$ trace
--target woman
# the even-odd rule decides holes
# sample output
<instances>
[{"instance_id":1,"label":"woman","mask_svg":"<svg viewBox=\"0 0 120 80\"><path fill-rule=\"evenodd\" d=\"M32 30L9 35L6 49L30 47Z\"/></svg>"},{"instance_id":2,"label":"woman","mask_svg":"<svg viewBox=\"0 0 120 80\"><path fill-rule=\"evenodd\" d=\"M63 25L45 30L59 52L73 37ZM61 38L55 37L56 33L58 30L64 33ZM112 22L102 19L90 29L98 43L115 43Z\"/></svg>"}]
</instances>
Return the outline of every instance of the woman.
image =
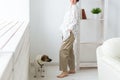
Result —
<instances>
[{"instance_id":1,"label":"woman","mask_svg":"<svg viewBox=\"0 0 120 80\"><path fill-rule=\"evenodd\" d=\"M63 40L62 45L60 51L59 60L60 58L59 62L60 60L59 65L60 71L62 71L62 73L56 77L61 78L68 76L68 74L74 74L75 72L75 62L73 47L74 40L76 39L77 30L78 28L76 27L80 27L77 25L79 24L79 20L80 16L79 15L80 11L77 7L77 4L79 0L70 0L71 4L70 10L67 12L64 18L63 24L61 25L62 39ZM67 66L69 66L69 70L68 72Z\"/></svg>"}]
</instances>

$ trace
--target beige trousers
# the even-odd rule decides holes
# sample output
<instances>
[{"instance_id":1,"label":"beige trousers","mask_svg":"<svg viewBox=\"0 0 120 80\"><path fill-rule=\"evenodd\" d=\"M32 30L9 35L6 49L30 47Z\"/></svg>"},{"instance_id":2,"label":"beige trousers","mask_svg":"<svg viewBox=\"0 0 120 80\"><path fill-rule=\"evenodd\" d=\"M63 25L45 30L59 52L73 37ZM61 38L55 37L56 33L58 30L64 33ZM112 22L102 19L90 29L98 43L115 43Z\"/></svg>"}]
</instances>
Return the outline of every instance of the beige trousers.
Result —
<instances>
[{"instance_id":1,"label":"beige trousers","mask_svg":"<svg viewBox=\"0 0 120 80\"><path fill-rule=\"evenodd\" d=\"M74 35L71 31L70 34L69 38L64 41L63 41L62 45L60 49L60 51L59 58L60 56L59 60L60 58L59 62L59 66L60 70L65 72L69 70L67 70L67 66L68 66L70 70L74 70L75 68L75 60L74 56L73 45L75 38L74 39Z\"/></svg>"}]
</instances>

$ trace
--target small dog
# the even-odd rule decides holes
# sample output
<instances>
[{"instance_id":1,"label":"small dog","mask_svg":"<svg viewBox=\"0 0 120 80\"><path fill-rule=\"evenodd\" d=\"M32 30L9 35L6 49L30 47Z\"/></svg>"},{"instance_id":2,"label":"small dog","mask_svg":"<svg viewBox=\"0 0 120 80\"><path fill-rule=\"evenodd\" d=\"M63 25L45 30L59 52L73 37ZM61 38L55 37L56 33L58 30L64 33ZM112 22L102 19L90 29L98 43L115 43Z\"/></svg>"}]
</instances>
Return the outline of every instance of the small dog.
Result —
<instances>
[{"instance_id":1,"label":"small dog","mask_svg":"<svg viewBox=\"0 0 120 80\"><path fill-rule=\"evenodd\" d=\"M40 72L41 77L45 77L44 72L45 72L44 65L46 62L51 62L53 60L51 59L46 55L38 55L34 61L35 65L34 63L35 67L35 74L34 78L38 77L37 76L37 72Z\"/></svg>"}]
</instances>

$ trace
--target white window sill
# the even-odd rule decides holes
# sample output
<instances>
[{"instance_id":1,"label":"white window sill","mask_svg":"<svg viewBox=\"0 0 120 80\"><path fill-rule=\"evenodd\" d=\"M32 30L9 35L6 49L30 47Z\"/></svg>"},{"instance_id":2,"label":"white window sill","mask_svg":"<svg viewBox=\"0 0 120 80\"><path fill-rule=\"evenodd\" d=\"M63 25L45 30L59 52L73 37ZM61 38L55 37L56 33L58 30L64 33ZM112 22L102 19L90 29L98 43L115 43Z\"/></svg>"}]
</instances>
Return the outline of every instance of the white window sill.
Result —
<instances>
[{"instance_id":1,"label":"white window sill","mask_svg":"<svg viewBox=\"0 0 120 80\"><path fill-rule=\"evenodd\" d=\"M13 54L11 53L3 53L5 54L0 54L0 79L1 79L3 75L5 70L6 70L8 64L11 60Z\"/></svg>"},{"instance_id":2,"label":"white window sill","mask_svg":"<svg viewBox=\"0 0 120 80\"><path fill-rule=\"evenodd\" d=\"M18 21L8 20L10 21L0 21L0 80L2 80L3 75L7 72L7 68L11 68L9 70L11 69L12 72L13 58L13 54L15 58L15 56L18 56L18 54L16 55L14 55L17 48L19 44L21 39L22 39L23 34L24 34L26 29L28 25L28 21L20 21L16 20Z\"/></svg>"}]
</instances>

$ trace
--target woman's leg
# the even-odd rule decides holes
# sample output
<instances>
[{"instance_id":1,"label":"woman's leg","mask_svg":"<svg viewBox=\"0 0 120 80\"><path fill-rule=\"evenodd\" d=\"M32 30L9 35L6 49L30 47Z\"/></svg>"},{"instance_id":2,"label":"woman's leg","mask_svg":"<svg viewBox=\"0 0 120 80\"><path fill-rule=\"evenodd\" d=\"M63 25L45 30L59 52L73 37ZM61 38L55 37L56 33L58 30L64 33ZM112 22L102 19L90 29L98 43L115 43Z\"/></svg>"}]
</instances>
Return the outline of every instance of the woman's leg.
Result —
<instances>
[{"instance_id":1,"label":"woman's leg","mask_svg":"<svg viewBox=\"0 0 120 80\"><path fill-rule=\"evenodd\" d=\"M60 71L67 72L68 71L67 68L68 61L69 51L66 49L61 48L59 57L60 61L59 59L59 65Z\"/></svg>"},{"instance_id":2,"label":"woman's leg","mask_svg":"<svg viewBox=\"0 0 120 80\"><path fill-rule=\"evenodd\" d=\"M66 50L66 46L67 42L63 42L63 43L60 50L59 59L59 68L61 72L62 70L62 73L56 77L61 78L62 78L66 76L68 76L68 72L67 68L68 60L69 52L67 48Z\"/></svg>"},{"instance_id":3,"label":"woman's leg","mask_svg":"<svg viewBox=\"0 0 120 80\"><path fill-rule=\"evenodd\" d=\"M74 55L73 46L72 46L69 53L70 53L69 58L68 64L70 69L69 72L70 73L75 73L75 59Z\"/></svg>"},{"instance_id":4,"label":"woman's leg","mask_svg":"<svg viewBox=\"0 0 120 80\"><path fill-rule=\"evenodd\" d=\"M68 63L70 52L70 50L73 45L74 40L74 36L72 32L70 34L70 37L64 41L61 47L60 52L60 56L59 60L60 58L59 62L60 60L59 64L60 62L59 66L61 71L63 71L63 73L56 77L61 78L66 76L67 73L68 75L67 71L68 73L67 68ZM65 72L65 76L64 74Z\"/></svg>"}]
</instances>

